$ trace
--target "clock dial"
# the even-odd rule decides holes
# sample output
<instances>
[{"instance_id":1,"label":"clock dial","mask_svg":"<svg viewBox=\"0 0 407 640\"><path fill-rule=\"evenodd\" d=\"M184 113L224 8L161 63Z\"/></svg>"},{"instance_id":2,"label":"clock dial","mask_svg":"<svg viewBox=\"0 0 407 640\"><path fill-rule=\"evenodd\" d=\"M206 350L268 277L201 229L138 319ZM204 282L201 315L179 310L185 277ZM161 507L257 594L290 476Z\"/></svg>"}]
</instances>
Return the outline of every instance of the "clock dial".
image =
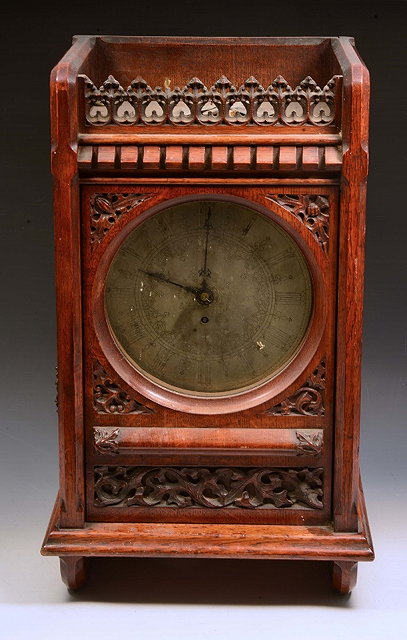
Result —
<instances>
[{"instance_id":1,"label":"clock dial","mask_svg":"<svg viewBox=\"0 0 407 640\"><path fill-rule=\"evenodd\" d=\"M129 234L115 254L107 275L105 291L105 308L111 332L118 347L129 362L142 374L161 386L183 394L210 396L232 395L254 387L276 376L294 357L303 342L310 320L312 308L312 287L310 273L302 253L290 236L274 221L262 214L247 207L230 202L195 200L168 208L148 218Z\"/></svg>"}]
</instances>

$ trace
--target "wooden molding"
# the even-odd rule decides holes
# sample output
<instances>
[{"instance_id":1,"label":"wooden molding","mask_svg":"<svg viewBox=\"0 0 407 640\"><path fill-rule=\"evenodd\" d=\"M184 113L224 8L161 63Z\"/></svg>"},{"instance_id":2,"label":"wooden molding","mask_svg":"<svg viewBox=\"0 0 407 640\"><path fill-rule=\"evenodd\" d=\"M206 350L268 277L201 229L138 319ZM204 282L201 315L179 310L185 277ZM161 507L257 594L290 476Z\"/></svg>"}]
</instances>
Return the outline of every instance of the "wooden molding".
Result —
<instances>
[{"instance_id":1,"label":"wooden molding","mask_svg":"<svg viewBox=\"0 0 407 640\"><path fill-rule=\"evenodd\" d=\"M103 556L197 557L218 558L284 559L298 559L336 561L372 561L374 556L362 491L359 491L358 532L336 533L331 526L258 525L250 524L202 524L87 522L83 528L69 529L59 526L59 502L58 500L41 551L42 555Z\"/></svg>"},{"instance_id":2,"label":"wooden molding","mask_svg":"<svg viewBox=\"0 0 407 640\"><path fill-rule=\"evenodd\" d=\"M78 157L78 166L81 172L144 172L152 171L209 173L217 171L238 173L257 172L266 172L274 174L307 172L318 175L323 173L333 175L340 171L342 163L342 152L340 146L316 145L296 145L286 146L279 144L271 145L262 140L257 144L236 144L221 146L218 139L211 144L204 145L197 135L193 144L178 145L172 144L148 144L123 144L112 146L100 144L92 146L86 145L79 146Z\"/></svg>"}]
</instances>

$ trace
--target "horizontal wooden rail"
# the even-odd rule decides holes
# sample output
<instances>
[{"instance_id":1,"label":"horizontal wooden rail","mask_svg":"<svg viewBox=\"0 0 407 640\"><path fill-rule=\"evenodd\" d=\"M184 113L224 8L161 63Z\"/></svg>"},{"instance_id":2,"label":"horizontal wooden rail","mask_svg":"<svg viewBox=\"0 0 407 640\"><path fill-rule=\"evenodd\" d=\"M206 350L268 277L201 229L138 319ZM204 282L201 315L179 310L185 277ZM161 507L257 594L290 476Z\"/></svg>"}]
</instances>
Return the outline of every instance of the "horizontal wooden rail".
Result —
<instances>
[{"instance_id":1,"label":"horizontal wooden rail","mask_svg":"<svg viewBox=\"0 0 407 640\"><path fill-rule=\"evenodd\" d=\"M274 144L283 145L340 145L342 140L341 133L324 133L320 132L310 133L292 133L292 132L273 134L238 133L232 134L215 133L211 134L197 132L190 133L135 133L79 133L78 138L79 144L158 144L162 145L169 144L189 144L218 145L222 144L231 145L258 145L265 144L270 145Z\"/></svg>"},{"instance_id":2,"label":"horizontal wooden rail","mask_svg":"<svg viewBox=\"0 0 407 640\"><path fill-rule=\"evenodd\" d=\"M116 171L181 171L196 172L231 171L235 173L248 171L287 172L339 172L342 164L342 155L341 148L336 146L250 145L227 146L218 144L210 147L202 145L158 145L100 145L96 146L84 145L79 147L78 163L80 170L99 171L111 170Z\"/></svg>"},{"instance_id":3,"label":"horizontal wooden rail","mask_svg":"<svg viewBox=\"0 0 407 640\"><path fill-rule=\"evenodd\" d=\"M247 450L252 451L258 449L266 450L270 453L281 453L287 455L318 455L322 452L323 440L323 429L259 429L241 428L237 429L229 428L196 428L186 427L182 428L148 427L126 427L94 426L93 431L94 446L97 453L129 453L129 450L146 449L164 449L168 448L185 449Z\"/></svg>"}]
</instances>

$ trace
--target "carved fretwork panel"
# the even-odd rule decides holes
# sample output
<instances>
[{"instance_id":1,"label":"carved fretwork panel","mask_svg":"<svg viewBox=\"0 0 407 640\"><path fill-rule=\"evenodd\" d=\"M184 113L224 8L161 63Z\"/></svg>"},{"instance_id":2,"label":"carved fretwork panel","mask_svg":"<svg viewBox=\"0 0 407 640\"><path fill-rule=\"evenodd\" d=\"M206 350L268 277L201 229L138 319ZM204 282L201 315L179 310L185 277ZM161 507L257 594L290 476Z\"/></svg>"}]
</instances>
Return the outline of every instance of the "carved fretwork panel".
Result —
<instances>
[{"instance_id":1,"label":"carved fretwork panel","mask_svg":"<svg viewBox=\"0 0 407 640\"><path fill-rule=\"evenodd\" d=\"M270 194L267 198L288 210L301 220L310 231L325 253L328 253L330 205L328 197L320 195L305 195L283 194L274 195Z\"/></svg>"},{"instance_id":2,"label":"carved fretwork panel","mask_svg":"<svg viewBox=\"0 0 407 640\"><path fill-rule=\"evenodd\" d=\"M109 375L96 359L93 362L93 406L96 412L110 414L146 414L154 412L151 408L145 406L133 398L118 385Z\"/></svg>"},{"instance_id":3,"label":"carved fretwork panel","mask_svg":"<svg viewBox=\"0 0 407 640\"><path fill-rule=\"evenodd\" d=\"M306 124L321 126L333 123L335 119L337 88L341 76L335 76L322 88L308 75L294 90L282 76L278 76L266 89L252 75L239 87L234 86L225 76L221 76L209 90L198 78L194 77L181 89L177 87L171 90L169 81L164 87L151 88L143 78L137 76L125 90L111 74L98 89L87 76L83 76L85 88L86 122L91 125L101 126L109 124L126 125L155 125L160 124L187 125L191 124L206 125L220 124L227 125L277 125L300 126Z\"/></svg>"},{"instance_id":4,"label":"carved fretwork panel","mask_svg":"<svg viewBox=\"0 0 407 640\"><path fill-rule=\"evenodd\" d=\"M321 362L311 375L304 385L293 394L281 402L266 410L265 413L269 415L325 415L324 394L326 386L326 381L325 377L326 373L325 360Z\"/></svg>"},{"instance_id":5,"label":"carved fretwork panel","mask_svg":"<svg viewBox=\"0 0 407 640\"><path fill-rule=\"evenodd\" d=\"M323 468L317 468L218 468L196 467L166 467L162 468L125 466L94 466L95 482L95 506L138 507L169 507L186 508L191 507L256 509L257 508L300 508L323 509Z\"/></svg>"},{"instance_id":6,"label":"carved fretwork panel","mask_svg":"<svg viewBox=\"0 0 407 640\"><path fill-rule=\"evenodd\" d=\"M120 217L129 212L144 201L152 197L152 194L141 193L131 194L118 194L105 193L94 195L91 199L91 217L90 222L91 228L90 233L92 246L100 243L106 234Z\"/></svg>"}]
</instances>

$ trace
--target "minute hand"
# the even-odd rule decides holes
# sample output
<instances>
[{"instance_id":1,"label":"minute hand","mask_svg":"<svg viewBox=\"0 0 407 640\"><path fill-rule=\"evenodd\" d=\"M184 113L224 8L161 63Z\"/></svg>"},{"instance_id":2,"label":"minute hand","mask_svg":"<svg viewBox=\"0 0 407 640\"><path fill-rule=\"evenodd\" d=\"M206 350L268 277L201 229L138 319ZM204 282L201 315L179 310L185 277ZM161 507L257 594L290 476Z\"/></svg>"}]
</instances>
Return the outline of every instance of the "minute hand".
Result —
<instances>
[{"instance_id":1,"label":"minute hand","mask_svg":"<svg viewBox=\"0 0 407 640\"><path fill-rule=\"evenodd\" d=\"M194 295L199 292L198 288L193 287L182 284L169 279L163 274L159 272L151 272L139 269L140 272L145 274L159 281L171 284L194 294Z\"/></svg>"},{"instance_id":2,"label":"minute hand","mask_svg":"<svg viewBox=\"0 0 407 640\"><path fill-rule=\"evenodd\" d=\"M208 253L209 233L212 226L210 221L211 217L211 209L209 206L205 222L206 235L205 242L204 259L204 263L203 268L199 271L199 275L203 277L203 284L205 284L206 277L210 277L211 273L207 266Z\"/></svg>"}]
</instances>

